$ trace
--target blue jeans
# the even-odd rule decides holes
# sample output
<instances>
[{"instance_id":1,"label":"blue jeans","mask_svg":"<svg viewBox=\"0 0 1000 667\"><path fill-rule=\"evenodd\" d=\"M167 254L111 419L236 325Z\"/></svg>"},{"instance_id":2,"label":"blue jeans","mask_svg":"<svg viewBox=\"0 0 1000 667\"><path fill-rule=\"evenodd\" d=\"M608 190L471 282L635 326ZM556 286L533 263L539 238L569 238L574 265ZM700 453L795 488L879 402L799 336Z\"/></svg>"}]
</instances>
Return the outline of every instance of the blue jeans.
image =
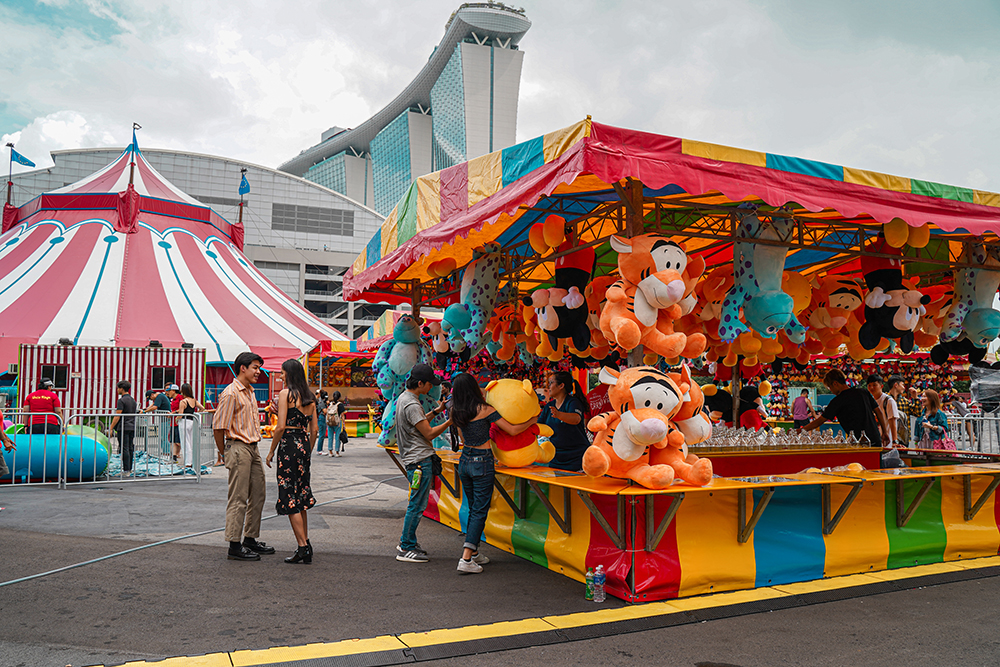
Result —
<instances>
[{"instance_id":1,"label":"blue jeans","mask_svg":"<svg viewBox=\"0 0 1000 667\"><path fill-rule=\"evenodd\" d=\"M463 449L458 465L458 472L469 509L464 547L478 551L490 507L493 491L495 472L495 464L491 449Z\"/></svg>"},{"instance_id":2,"label":"blue jeans","mask_svg":"<svg viewBox=\"0 0 1000 667\"><path fill-rule=\"evenodd\" d=\"M343 427L343 421L339 426L335 426L329 422L327 426L329 441L328 449L333 452L340 453L342 446L340 438Z\"/></svg>"},{"instance_id":3,"label":"blue jeans","mask_svg":"<svg viewBox=\"0 0 1000 667\"><path fill-rule=\"evenodd\" d=\"M327 433L326 416L321 414L317 416L318 433L317 448L318 453L323 451L323 446Z\"/></svg>"},{"instance_id":4,"label":"blue jeans","mask_svg":"<svg viewBox=\"0 0 1000 667\"><path fill-rule=\"evenodd\" d=\"M422 516L427 506L430 492L433 485L433 457L429 457L419 462L406 466L406 475L408 480L412 481L413 473L419 465L422 472L419 487L415 490L411 488L408 504L404 519L403 528L400 540L400 545L403 550L410 550L417 547L416 530Z\"/></svg>"}]
</instances>

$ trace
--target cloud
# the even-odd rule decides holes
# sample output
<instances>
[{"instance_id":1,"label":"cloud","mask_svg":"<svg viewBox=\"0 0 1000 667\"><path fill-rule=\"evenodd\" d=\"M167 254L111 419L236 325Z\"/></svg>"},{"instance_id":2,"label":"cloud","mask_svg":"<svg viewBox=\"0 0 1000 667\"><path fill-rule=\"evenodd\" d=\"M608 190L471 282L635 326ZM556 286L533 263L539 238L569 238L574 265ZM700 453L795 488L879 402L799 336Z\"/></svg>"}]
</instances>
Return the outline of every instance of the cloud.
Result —
<instances>
[{"instance_id":1,"label":"cloud","mask_svg":"<svg viewBox=\"0 0 1000 667\"><path fill-rule=\"evenodd\" d=\"M1000 65L1000 47L991 39L960 39L951 34L964 24L980 37L998 32L1000 17L987 1L943 16L935 3L914 1L901 17L879 2L801 3L779 0L628 3L582 0L572 4L539 2L526 8L533 26L520 44L525 53L518 128L523 140L593 115L599 122L949 183L1000 190L1000 139L995 130L1000 91L993 81ZM320 132L333 125L355 127L385 105L413 79L442 36L446 20L459 3L440 0L403 4L360 0L347 4L308 0L301 2L239 3L88 0L85 4L58 0L26 10L0 6L6 38L0 45L0 133L17 134L20 151L128 143L132 121L141 122L140 145L216 154L275 166L318 141Z\"/></svg>"}]
</instances>

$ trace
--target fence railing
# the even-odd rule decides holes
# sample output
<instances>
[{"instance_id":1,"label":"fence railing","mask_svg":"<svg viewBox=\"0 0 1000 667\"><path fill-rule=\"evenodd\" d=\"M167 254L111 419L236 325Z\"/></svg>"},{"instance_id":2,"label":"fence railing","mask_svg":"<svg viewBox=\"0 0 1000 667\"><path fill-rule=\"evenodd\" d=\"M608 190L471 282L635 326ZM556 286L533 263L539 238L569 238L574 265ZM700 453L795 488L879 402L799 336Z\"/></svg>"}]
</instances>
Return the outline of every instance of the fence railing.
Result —
<instances>
[{"instance_id":1,"label":"fence railing","mask_svg":"<svg viewBox=\"0 0 1000 667\"><path fill-rule=\"evenodd\" d=\"M9 472L0 479L0 489L5 485L57 484L63 489L66 485L112 481L119 482L185 478L201 481L205 421L211 429L211 419L205 413L183 416L162 412L117 415L113 410L86 410L64 409L61 415L7 410L3 417L14 424L5 429L16 449L2 452ZM111 424L117 416L119 420L112 431Z\"/></svg>"}]
</instances>

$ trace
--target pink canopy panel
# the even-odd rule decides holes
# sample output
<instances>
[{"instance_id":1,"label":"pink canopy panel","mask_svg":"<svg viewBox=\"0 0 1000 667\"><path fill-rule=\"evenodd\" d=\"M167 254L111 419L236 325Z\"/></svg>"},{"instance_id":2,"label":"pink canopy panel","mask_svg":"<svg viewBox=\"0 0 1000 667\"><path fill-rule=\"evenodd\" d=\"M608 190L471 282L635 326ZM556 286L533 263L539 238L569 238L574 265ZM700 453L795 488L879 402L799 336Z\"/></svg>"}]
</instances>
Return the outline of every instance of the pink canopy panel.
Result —
<instances>
[{"instance_id":1,"label":"pink canopy panel","mask_svg":"<svg viewBox=\"0 0 1000 667\"><path fill-rule=\"evenodd\" d=\"M345 336L313 316L264 277L242 253L242 227L228 223L208 207L191 198L155 171L133 142L113 163L83 180L38 197L17 209L16 215L5 215L0 244L0 364L16 363L20 344L55 344L66 338L79 345L144 347L153 339L165 347L180 347L184 342L206 350L206 362L229 362L247 348L261 355L270 369L313 349L319 340L346 340Z\"/></svg>"}]
</instances>

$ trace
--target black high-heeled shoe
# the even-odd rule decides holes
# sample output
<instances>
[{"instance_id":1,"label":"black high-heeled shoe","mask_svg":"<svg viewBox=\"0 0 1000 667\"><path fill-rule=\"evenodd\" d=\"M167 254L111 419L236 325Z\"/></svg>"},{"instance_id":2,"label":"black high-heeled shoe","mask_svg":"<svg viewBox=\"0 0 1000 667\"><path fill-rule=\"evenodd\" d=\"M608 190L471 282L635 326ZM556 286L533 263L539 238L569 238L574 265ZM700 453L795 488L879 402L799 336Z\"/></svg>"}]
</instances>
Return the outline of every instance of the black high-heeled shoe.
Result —
<instances>
[{"instance_id":1,"label":"black high-heeled shoe","mask_svg":"<svg viewBox=\"0 0 1000 667\"><path fill-rule=\"evenodd\" d=\"M306 564L311 564L311 555L309 552L308 547L303 546L298 547L293 555L284 559L284 562L291 564L301 563Z\"/></svg>"}]
</instances>

